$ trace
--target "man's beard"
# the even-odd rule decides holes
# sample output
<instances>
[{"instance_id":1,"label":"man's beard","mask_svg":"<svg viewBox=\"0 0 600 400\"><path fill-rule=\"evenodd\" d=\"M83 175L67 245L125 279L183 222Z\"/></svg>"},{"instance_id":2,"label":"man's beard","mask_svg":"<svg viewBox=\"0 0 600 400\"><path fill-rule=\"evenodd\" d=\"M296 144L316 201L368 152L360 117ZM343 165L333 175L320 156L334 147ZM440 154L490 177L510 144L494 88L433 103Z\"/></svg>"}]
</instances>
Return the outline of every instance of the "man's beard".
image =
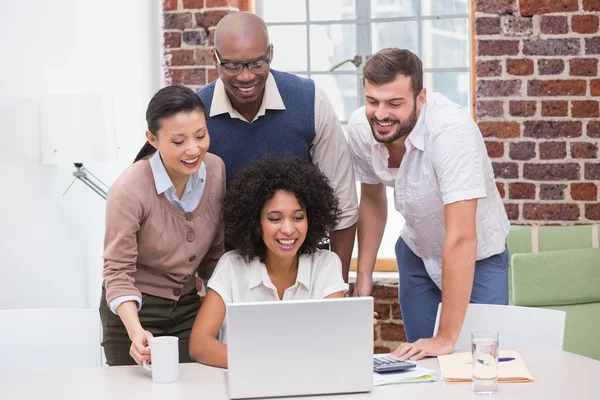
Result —
<instances>
[{"instance_id":1,"label":"man's beard","mask_svg":"<svg viewBox=\"0 0 600 400\"><path fill-rule=\"evenodd\" d=\"M416 124L418 119L415 105L411 114L404 122L398 120L384 119L379 121L385 123L393 122L391 123L397 122L397 128L395 132L390 132L383 135L379 134L376 127L376 119L374 116L369 119L369 123L371 127L372 133L375 140L381 143L391 143L409 134L414 128Z\"/></svg>"}]
</instances>

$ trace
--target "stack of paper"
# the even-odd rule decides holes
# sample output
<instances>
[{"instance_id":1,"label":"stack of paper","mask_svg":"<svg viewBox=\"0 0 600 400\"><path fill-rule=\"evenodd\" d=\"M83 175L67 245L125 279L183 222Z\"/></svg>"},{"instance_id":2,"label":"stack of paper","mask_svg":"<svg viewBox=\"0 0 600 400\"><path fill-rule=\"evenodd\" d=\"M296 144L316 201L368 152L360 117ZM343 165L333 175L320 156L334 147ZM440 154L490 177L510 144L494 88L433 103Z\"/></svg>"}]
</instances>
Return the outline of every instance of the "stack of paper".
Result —
<instances>
[{"instance_id":1,"label":"stack of paper","mask_svg":"<svg viewBox=\"0 0 600 400\"><path fill-rule=\"evenodd\" d=\"M373 386L379 386L388 384L403 383L430 382L436 381L435 371L419 367L416 367L405 371L396 372L378 373L374 372L373 377Z\"/></svg>"},{"instance_id":2,"label":"stack of paper","mask_svg":"<svg viewBox=\"0 0 600 400\"><path fill-rule=\"evenodd\" d=\"M388 384L405 383L428 382L436 381L437 379L435 371L418 366L407 370L395 372L373 373L373 382L374 386L379 386ZM382 356L382 354L378 354L374 356Z\"/></svg>"},{"instance_id":3,"label":"stack of paper","mask_svg":"<svg viewBox=\"0 0 600 400\"><path fill-rule=\"evenodd\" d=\"M452 383L472 382L472 356L470 352L462 352L438 357L442 378L445 382ZM511 350L500 350L499 357L504 358L514 358L514 360L498 363L498 382L532 382L533 378L527 368L518 352Z\"/></svg>"}]
</instances>

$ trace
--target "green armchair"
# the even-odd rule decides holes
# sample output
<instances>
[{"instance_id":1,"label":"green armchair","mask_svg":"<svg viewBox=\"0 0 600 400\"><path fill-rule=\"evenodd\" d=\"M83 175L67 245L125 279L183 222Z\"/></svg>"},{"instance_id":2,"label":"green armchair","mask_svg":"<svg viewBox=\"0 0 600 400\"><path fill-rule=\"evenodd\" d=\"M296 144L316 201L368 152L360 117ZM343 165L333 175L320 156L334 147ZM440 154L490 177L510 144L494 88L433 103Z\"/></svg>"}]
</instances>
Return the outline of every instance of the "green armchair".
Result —
<instances>
[{"instance_id":1,"label":"green armchair","mask_svg":"<svg viewBox=\"0 0 600 400\"><path fill-rule=\"evenodd\" d=\"M519 253L531 253L558 250L581 249L590 248L594 247L594 240L598 240L599 226L597 225L559 226L540 226L536 228L530 225L524 226L512 225L507 240L507 245L511 255ZM534 242L537 235L537 243Z\"/></svg>"},{"instance_id":2,"label":"green armchair","mask_svg":"<svg viewBox=\"0 0 600 400\"><path fill-rule=\"evenodd\" d=\"M551 251L544 251L529 254L517 253L512 255L509 276L512 288L511 295L511 304L521 306L538 307L566 311L566 320L564 350L592 358L600 360L600 249L594 248ZM556 240L556 246L568 247L573 245L571 236Z\"/></svg>"},{"instance_id":3,"label":"green armchair","mask_svg":"<svg viewBox=\"0 0 600 400\"><path fill-rule=\"evenodd\" d=\"M518 225L511 225L509 235L507 239L507 245L511 258L509 265L509 275L512 264L512 255L523 253L534 253L548 251L592 248L593 247L598 247L599 225L559 226L540 226L536 227L531 225L522 226ZM512 304L512 283L509 279L509 304Z\"/></svg>"}]
</instances>

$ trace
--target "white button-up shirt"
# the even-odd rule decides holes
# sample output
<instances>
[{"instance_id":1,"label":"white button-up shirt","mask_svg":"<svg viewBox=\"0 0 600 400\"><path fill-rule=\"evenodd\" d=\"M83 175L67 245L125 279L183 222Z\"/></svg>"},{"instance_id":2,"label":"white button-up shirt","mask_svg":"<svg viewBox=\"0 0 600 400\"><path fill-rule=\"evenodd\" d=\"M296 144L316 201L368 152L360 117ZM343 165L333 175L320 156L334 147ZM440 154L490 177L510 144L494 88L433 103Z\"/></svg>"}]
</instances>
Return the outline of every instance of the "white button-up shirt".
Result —
<instances>
[{"instance_id":1,"label":"white button-up shirt","mask_svg":"<svg viewBox=\"0 0 600 400\"><path fill-rule=\"evenodd\" d=\"M400 236L412 251L421 258L431 279L441 288L442 276L442 254L446 235L444 205L464 200L478 199L476 222L477 242L476 261L504 252L506 238L509 231L509 223L503 203L496 188L492 166L480 131L466 110L438 93L428 93L426 102L413 129L406 139L406 151L399 168L388 168L388 151L384 144L377 142L374 138L363 107L354 112L348 123L348 139L353 156L356 180L368 184L383 184L394 188L394 202L396 210L402 214L406 222Z\"/></svg>"},{"instance_id":2,"label":"white button-up shirt","mask_svg":"<svg viewBox=\"0 0 600 400\"><path fill-rule=\"evenodd\" d=\"M343 281L341 261L335 253L325 250L319 250L311 255L304 255L299 258L297 277L295 284L285 290L282 300L280 299L276 289L269 276L265 265L257 257L248 263L234 250L224 254L219 261L207 286L219 294L226 304L233 303L260 302L264 301L322 299L334 293L348 291L348 284ZM226 318L220 332L220 340L226 344Z\"/></svg>"}]
</instances>

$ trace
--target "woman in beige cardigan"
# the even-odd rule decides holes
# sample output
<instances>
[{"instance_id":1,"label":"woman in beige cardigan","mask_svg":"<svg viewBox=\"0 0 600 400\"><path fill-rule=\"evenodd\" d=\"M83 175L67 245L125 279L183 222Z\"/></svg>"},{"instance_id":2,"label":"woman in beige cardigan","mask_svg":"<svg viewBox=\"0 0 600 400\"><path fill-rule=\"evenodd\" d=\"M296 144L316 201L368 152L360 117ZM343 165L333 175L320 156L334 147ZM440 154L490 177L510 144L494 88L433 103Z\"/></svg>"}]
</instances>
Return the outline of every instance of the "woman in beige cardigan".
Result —
<instances>
[{"instance_id":1,"label":"woman in beige cardigan","mask_svg":"<svg viewBox=\"0 0 600 400\"><path fill-rule=\"evenodd\" d=\"M216 263L224 251L222 225L220 221L221 202L225 189L225 167L220 157L207 153L210 142L203 106L196 94L190 89L178 85L162 88L150 101L146 115L148 127L146 134L147 141L131 166L118 178L109 191L106 208L106 227L104 253L104 280L100 310L103 328L103 344L108 365L140 364L144 361L151 361L151 353L147 346L153 336L176 335L179 339L179 355L181 363L190 361L188 349L191 329L201 303L196 288L196 275L205 280L209 278Z\"/></svg>"}]
</instances>

